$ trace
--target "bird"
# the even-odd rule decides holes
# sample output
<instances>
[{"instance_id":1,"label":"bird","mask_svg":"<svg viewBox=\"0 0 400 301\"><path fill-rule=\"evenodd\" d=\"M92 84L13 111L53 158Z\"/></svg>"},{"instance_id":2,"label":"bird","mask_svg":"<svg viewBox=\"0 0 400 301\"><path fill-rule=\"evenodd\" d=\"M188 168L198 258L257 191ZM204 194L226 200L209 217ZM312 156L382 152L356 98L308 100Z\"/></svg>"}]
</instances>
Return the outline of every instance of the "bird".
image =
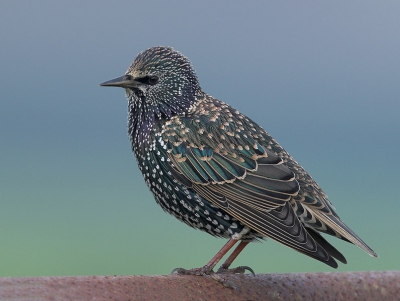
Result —
<instances>
[{"instance_id":1,"label":"bird","mask_svg":"<svg viewBox=\"0 0 400 301\"><path fill-rule=\"evenodd\" d=\"M271 239L334 268L338 267L337 261L347 264L346 258L321 235L326 234L356 245L372 257L379 256L342 221L325 193L307 172L270 134L254 121L229 105L203 91L191 61L185 56L171 47L155 46L139 53L124 75L100 84L102 86L124 88L128 102L128 133L132 149L145 182L162 209L191 227L228 240L219 252L203 267L190 269L176 268L173 272L186 275L208 275L228 286L232 284L221 275L250 272L255 273L249 266L230 268L233 261L250 242ZM217 271L213 270L218 263L239 241L237 246Z\"/></svg>"}]
</instances>

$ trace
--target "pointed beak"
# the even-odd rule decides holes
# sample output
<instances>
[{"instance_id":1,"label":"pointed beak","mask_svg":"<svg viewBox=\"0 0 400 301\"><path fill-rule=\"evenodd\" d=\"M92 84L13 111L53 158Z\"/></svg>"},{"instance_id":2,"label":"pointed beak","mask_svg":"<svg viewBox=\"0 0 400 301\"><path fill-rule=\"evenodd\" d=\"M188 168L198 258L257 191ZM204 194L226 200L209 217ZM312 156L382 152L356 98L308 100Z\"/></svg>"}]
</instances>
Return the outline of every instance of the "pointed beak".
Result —
<instances>
[{"instance_id":1,"label":"pointed beak","mask_svg":"<svg viewBox=\"0 0 400 301\"><path fill-rule=\"evenodd\" d=\"M123 75L123 76L101 83L100 86L110 86L126 88L135 88L139 86L140 82L135 81L133 77L130 75Z\"/></svg>"}]
</instances>

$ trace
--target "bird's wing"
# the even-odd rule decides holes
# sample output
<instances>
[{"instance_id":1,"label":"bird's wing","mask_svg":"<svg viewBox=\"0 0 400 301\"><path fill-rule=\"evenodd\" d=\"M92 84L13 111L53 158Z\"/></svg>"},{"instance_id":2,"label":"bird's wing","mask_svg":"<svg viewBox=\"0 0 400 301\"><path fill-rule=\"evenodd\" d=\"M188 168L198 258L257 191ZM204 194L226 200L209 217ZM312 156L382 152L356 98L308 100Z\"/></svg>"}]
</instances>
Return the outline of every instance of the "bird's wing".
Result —
<instances>
[{"instance_id":1,"label":"bird's wing","mask_svg":"<svg viewBox=\"0 0 400 301\"><path fill-rule=\"evenodd\" d=\"M206 120L178 117L170 120L160 132L162 144L166 146L170 159L175 167L172 172L176 179L187 186L193 189L204 198L225 211L250 228L298 251L321 261L333 267L337 267L337 263L313 238L307 231L297 217L290 203L299 191L300 187L294 173L284 164L282 159L264 146L238 123L233 123L223 126L219 123Z\"/></svg>"}]
</instances>

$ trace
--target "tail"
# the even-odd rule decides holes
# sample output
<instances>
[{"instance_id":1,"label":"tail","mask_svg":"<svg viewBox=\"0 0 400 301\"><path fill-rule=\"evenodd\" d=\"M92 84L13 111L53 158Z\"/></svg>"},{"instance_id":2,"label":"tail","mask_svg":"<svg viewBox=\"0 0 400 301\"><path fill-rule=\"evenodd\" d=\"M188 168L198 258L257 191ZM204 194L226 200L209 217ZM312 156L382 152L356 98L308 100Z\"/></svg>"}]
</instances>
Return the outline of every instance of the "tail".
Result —
<instances>
[{"instance_id":1,"label":"tail","mask_svg":"<svg viewBox=\"0 0 400 301\"><path fill-rule=\"evenodd\" d=\"M313 213L320 221L324 223L338 234L340 235L342 239L348 241L357 246L373 257L379 257L377 253L370 248L360 237L356 234L342 221L337 217L331 214L328 215L316 209Z\"/></svg>"}]
</instances>

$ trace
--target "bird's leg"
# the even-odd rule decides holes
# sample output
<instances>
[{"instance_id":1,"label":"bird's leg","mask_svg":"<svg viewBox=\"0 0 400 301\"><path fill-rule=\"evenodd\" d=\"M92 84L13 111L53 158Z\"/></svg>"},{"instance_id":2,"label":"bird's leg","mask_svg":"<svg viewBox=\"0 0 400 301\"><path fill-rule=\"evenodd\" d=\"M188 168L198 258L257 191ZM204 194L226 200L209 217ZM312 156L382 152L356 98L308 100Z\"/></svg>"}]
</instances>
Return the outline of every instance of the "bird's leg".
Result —
<instances>
[{"instance_id":1,"label":"bird's leg","mask_svg":"<svg viewBox=\"0 0 400 301\"><path fill-rule=\"evenodd\" d=\"M254 276L255 274L254 272L250 267L246 266L240 266L232 269L228 269L232 263L243 249L246 247L249 242L250 241L241 241L240 243L230 255L222 265L221 265L216 273L219 274L227 273L232 274L236 274L236 273L240 274L244 274L246 270L250 271Z\"/></svg>"},{"instance_id":2,"label":"bird's leg","mask_svg":"<svg viewBox=\"0 0 400 301\"><path fill-rule=\"evenodd\" d=\"M238 233L233 234L229 240L221 249L206 265L201 268L197 268L188 270L181 268L175 268L171 273L175 272L179 274L188 275L209 275L213 273L213 269L215 266L222 258L237 242L239 240L246 234L251 230L247 227L245 227ZM234 251L235 255L230 256L227 261L231 258L229 262L228 267L243 249L247 244L246 242L240 249L239 247Z\"/></svg>"},{"instance_id":3,"label":"bird's leg","mask_svg":"<svg viewBox=\"0 0 400 301\"><path fill-rule=\"evenodd\" d=\"M233 238L231 238L221 249L205 266L210 272L222 258L237 242L237 240Z\"/></svg>"},{"instance_id":4,"label":"bird's leg","mask_svg":"<svg viewBox=\"0 0 400 301\"><path fill-rule=\"evenodd\" d=\"M230 249L236 244L238 240L235 238L230 238L229 240L221 249L206 265L201 268L196 268L188 270L181 268L176 268L171 272L173 273L175 272L179 274L186 275L209 275L213 272L212 271L215 266Z\"/></svg>"},{"instance_id":5,"label":"bird's leg","mask_svg":"<svg viewBox=\"0 0 400 301\"><path fill-rule=\"evenodd\" d=\"M228 269L231 264L234 260L249 242L245 241L241 241L237 247L220 268L216 274L213 269L216 265L229 250L241 239L243 235L249 232L249 228L245 227L241 232L233 235L229 240L221 249L206 265L201 268L196 268L188 270L181 268L176 268L171 272L174 273L175 272L181 275L209 275L213 279L221 283L225 286L235 289L236 291L240 291L239 287L232 281L224 278L219 274L234 274L238 273L243 274L247 270L251 272L254 276L254 271L250 268L246 266L242 266L232 269Z\"/></svg>"},{"instance_id":6,"label":"bird's leg","mask_svg":"<svg viewBox=\"0 0 400 301\"><path fill-rule=\"evenodd\" d=\"M235 289L236 291L240 291L239 287L232 281L228 280L213 272L213 269L215 266L230 249L236 244L238 240L236 237L232 237L221 249L206 265L201 268L196 268L188 270L181 268L176 268L171 272L173 273L175 272L181 275L209 275L213 279L219 282L225 286L225 287L229 287Z\"/></svg>"}]
</instances>

